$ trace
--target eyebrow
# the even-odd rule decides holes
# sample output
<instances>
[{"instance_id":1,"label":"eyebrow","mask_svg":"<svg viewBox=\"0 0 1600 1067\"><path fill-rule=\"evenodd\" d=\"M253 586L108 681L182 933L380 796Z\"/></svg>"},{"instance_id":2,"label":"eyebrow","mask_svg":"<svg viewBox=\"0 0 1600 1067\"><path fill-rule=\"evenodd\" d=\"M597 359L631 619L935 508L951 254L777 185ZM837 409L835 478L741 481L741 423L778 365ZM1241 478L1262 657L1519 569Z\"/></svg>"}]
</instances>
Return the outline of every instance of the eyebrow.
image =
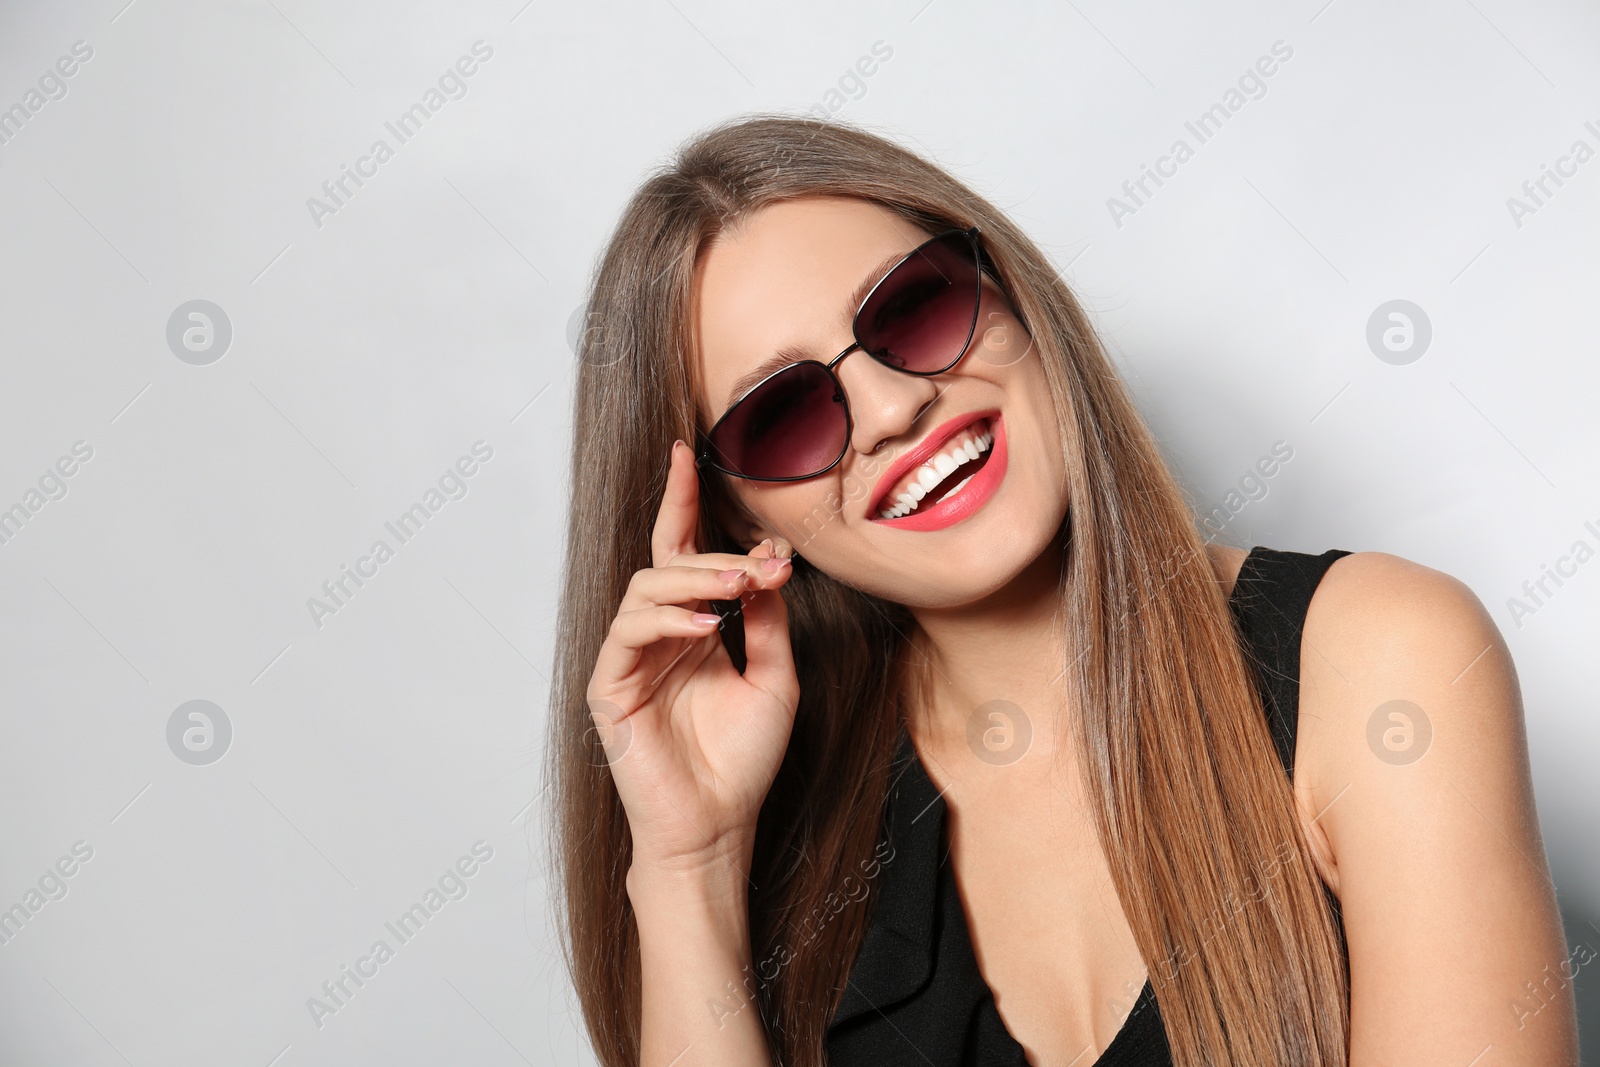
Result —
<instances>
[{"instance_id":1,"label":"eyebrow","mask_svg":"<svg viewBox=\"0 0 1600 1067\"><path fill-rule=\"evenodd\" d=\"M814 358L812 354L797 346L784 346L734 382L724 403L724 412L750 389L784 366ZM866 275L850 296L843 314L846 325L853 323L854 316L871 291L910 252L897 252L888 256Z\"/></svg>"}]
</instances>

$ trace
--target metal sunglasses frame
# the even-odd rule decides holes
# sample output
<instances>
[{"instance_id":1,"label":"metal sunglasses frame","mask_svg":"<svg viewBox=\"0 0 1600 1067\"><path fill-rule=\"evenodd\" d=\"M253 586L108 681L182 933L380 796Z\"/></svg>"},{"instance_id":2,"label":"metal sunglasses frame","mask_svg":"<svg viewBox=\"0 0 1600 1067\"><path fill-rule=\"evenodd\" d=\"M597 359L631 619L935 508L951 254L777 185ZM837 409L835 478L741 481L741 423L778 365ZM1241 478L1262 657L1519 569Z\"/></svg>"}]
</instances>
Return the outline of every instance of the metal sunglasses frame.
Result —
<instances>
[{"instance_id":1,"label":"metal sunglasses frame","mask_svg":"<svg viewBox=\"0 0 1600 1067\"><path fill-rule=\"evenodd\" d=\"M877 360L880 364L902 373L923 377L931 377L948 371L962 360L971 344L981 310L983 273L993 275L981 244L979 227L953 228L934 235L906 254L866 294L852 319L853 342L830 360L799 360L779 368L749 388L727 408L710 430L700 435L700 447L696 461L697 469L709 466L729 476L753 481L786 482L806 480L825 474L839 463L848 451L854 427L847 394L834 369L844 358L858 349L877 359L858 339L857 324L862 312L882 286L892 278L900 268L930 245L958 234L967 236L979 274L972 318L967 334L957 353L946 366L930 371L912 371ZM711 437L736 408L773 378L807 364L821 365L835 386L835 402L843 403L846 420L846 431L839 454L826 466L810 474L785 477L765 477L743 474L729 470L712 458Z\"/></svg>"}]
</instances>

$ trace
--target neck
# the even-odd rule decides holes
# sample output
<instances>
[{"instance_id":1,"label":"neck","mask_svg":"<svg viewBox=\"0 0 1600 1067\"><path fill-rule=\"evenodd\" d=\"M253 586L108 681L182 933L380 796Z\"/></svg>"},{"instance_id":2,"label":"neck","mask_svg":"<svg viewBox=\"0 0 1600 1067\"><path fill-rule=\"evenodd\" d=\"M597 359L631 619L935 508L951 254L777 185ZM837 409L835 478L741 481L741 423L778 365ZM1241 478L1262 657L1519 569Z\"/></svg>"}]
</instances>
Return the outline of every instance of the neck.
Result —
<instances>
[{"instance_id":1,"label":"neck","mask_svg":"<svg viewBox=\"0 0 1600 1067\"><path fill-rule=\"evenodd\" d=\"M908 727L921 750L959 754L968 743L969 722L976 715L986 729L992 724L1004 730L1015 711L1004 703L988 710L999 715L980 714L983 705L1002 700L1022 711L1030 735L1027 752L1049 753L1056 746L1058 713L1066 704L1063 647L1054 626L1061 610L1060 579L1067 547L1052 541L1051 546L1005 586L984 599L953 609L912 609L918 626L910 656L913 669L921 670L926 681L919 704L911 709Z\"/></svg>"}]
</instances>

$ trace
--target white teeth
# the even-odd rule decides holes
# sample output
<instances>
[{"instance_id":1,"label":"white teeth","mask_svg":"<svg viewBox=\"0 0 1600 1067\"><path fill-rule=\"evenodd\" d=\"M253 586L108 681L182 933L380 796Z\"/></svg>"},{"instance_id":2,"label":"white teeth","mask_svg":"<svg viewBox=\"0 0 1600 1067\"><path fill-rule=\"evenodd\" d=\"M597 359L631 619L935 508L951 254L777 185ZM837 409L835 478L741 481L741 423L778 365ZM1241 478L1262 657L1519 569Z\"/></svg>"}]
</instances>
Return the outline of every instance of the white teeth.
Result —
<instances>
[{"instance_id":1,"label":"white teeth","mask_svg":"<svg viewBox=\"0 0 1600 1067\"><path fill-rule=\"evenodd\" d=\"M936 486L961 465L975 460L992 446L994 439L992 429L967 440L930 460L918 470L895 501L894 506L879 513L879 517L885 519L899 518L914 511L918 503ZM969 475L953 487L947 497L962 489L973 476Z\"/></svg>"}]
</instances>

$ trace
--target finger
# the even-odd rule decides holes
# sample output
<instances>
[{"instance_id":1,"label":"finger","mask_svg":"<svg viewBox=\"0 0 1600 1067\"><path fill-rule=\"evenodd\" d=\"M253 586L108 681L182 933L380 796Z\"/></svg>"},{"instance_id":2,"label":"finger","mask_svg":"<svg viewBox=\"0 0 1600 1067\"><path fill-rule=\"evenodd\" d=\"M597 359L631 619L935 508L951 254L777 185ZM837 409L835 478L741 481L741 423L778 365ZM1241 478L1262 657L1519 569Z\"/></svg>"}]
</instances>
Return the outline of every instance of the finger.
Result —
<instances>
[{"instance_id":1,"label":"finger","mask_svg":"<svg viewBox=\"0 0 1600 1067\"><path fill-rule=\"evenodd\" d=\"M775 589L782 585L792 570L792 561L786 541L769 537L752 549L747 567L750 575L749 582L751 589Z\"/></svg>"},{"instance_id":2,"label":"finger","mask_svg":"<svg viewBox=\"0 0 1600 1067\"><path fill-rule=\"evenodd\" d=\"M794 685L795 671L787 619L787 609L780 588L793 572L793 566L783 565L766 578L766 586L741 597L746 661L744 676L747 682L770 693L779 693Z\"/></svg>"},{"instance_id":3,"label":"finger","mask_svg":"<svg viewBox=\"0 0 1600 1067\"><path fill-rule=\"evenodd\" d=\"M640 649L668 637L699 637L716 632L721 619L713 613L702 613L675 605L656 605L619 614L614 621L606 642L622 649Z\"/></svg>"},{"instance_id":4,"label":"finger","mask_svg":"<svg viewBox=\"0 0 1600 1067\"><path fill-rule=\"evenodd\" d=\"M765 590L776 590L786 581L793 570L791 558L774 556L763 558L752 558L747 567L748 575L747 582L750 591Z\"/></svg>"},{"instance_id":5,"label":"finger","mask_svg":"<svg viewBox=\"0 0 1600 1067\"><path fill-rule=\"evenodd\" d=\"M659 567L666 566L682 554L695 552L697 546L699 494L698 476L692 450L679 440L675 440L671 448L666 484L653 529L651 541L653 565Z\"/></svg>"},{"instance_id":6,"label":"finger","mask_svg":"<svg viewBox=\"0 0 1600 1067\"><path fill-rule=\"evenodd\" d=\"M772 550L774 540L769 538L754 547L746 554L716 552L698 553L691 552L679 555L670 566L697 567L719 572L727 569L740 568L747 571L753 585L758 587L768 584L764 579L777 572L764 571L761 566ZM781 555L777 558L792 560L792 555ZM780 548L786 548L788 543L779 540Z\"/></svg>"},{"instance_id":7,"label":"finger","mask_svg":"<svg viewBox=\"0 0 1600 1067\"><path fill-rule=\"evenodd\" d=\"M674 560L670 565L699 567L716 571L737 567L748 570L753 574L766 557L757 553L763 551L760 545L744 554L721 552L685 553Z\"/></svg>"},{"instance_id":8,"label":"finger","mask_svg":"<svg viewBox=\"0 0 1600 1067\"><path fill-rule=\"evenodd\" d=\"M630 677L638 667L646 649L662 640L689 639L717 634L716 615L707 613L711 621L695 622L693 610L674 606L654 606L617 615L598 653L592 676L591 688L596 692L609 693L628 687L631 683ZM679 658L693 646L689 644L678 654Z\"/></svg>"},{"instance_id":9,"label":"finger","mask_svg":"<svg viewBox=\"0 0 1600 1067\"><path fill-rule=\"evenodd\" d=\"M619 612L663 604L683 604L705 600L733 600L747 589L750 570L743 566L733 566L719 570L706 567L676 564L668 567L642 569L634 574L619 607Z\"/></svg>"}]
</instances>

